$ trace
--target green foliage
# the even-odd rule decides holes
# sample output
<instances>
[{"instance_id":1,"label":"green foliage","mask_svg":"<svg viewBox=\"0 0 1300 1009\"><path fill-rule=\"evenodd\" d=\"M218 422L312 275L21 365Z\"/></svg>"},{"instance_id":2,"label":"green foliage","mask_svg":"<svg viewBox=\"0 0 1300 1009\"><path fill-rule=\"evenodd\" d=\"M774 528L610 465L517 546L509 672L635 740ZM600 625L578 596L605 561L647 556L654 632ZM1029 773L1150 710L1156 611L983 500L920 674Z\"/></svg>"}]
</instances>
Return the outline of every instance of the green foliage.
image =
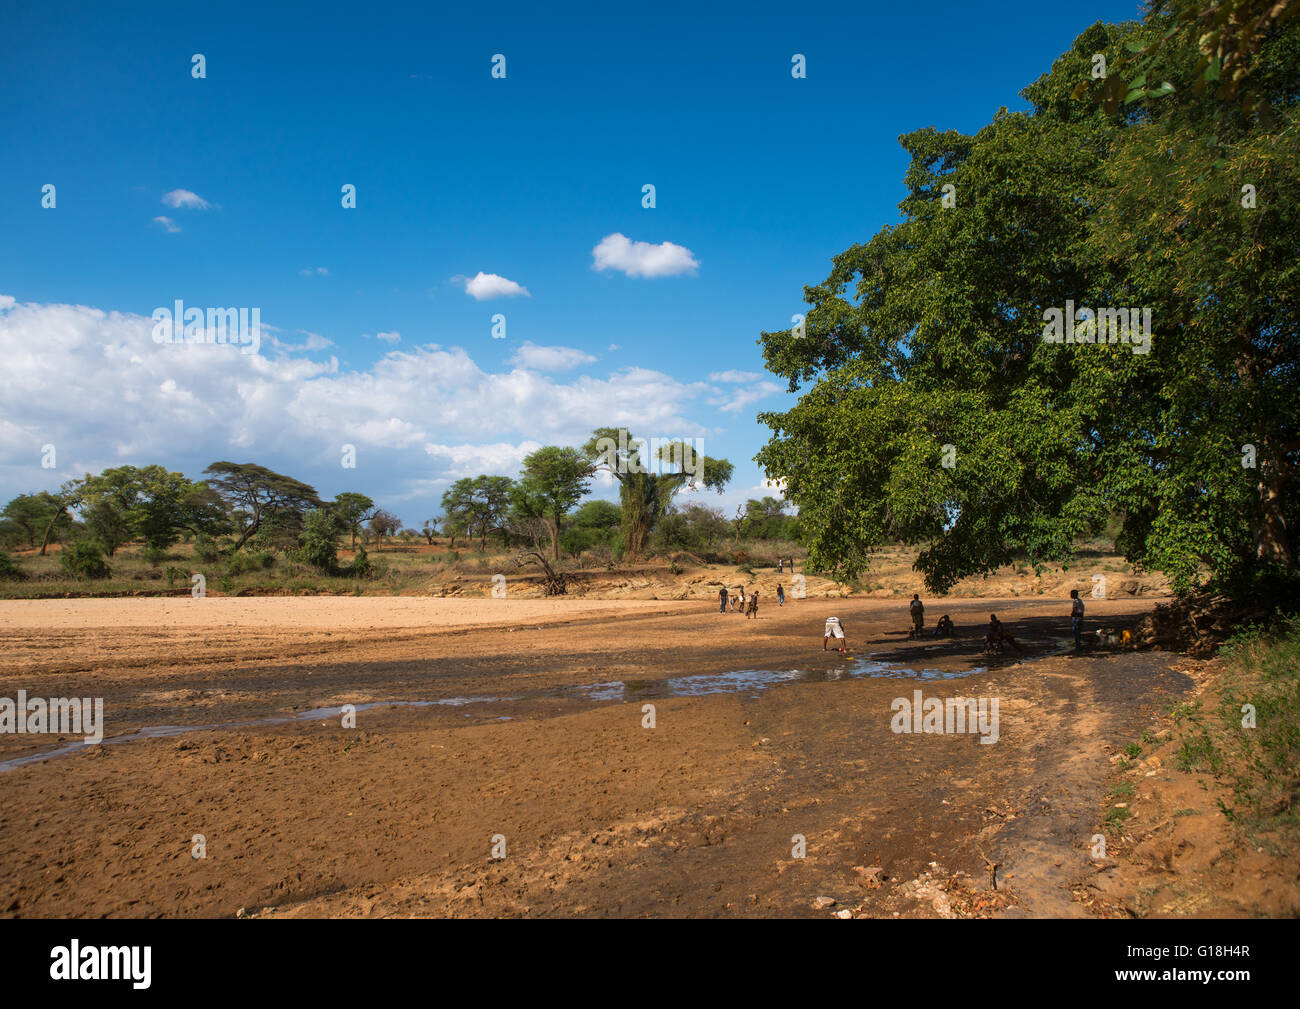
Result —
<instances>
[{"instance_id":1,"label":"green foliage","mask_svg":"<svg viewBox=\"0 0 1300 1009\"><path fill-rule=\"evenodd\" d=\"M672 508L658 521L651 542L658 552L668 552L684 550L696 553L711 553L730 535L730 524L719 509L693 504L683 508Z\"/></svg>"},{"instance_id":2,"label":"green foliage","mask_svg":"<svg viewBox=\"0 0 1300 1009\"><path fill-rule=\"evenodd\" d=\"M151 566L156 568L169 558L168 552L165 548L152 544L147 544L140 550L140 555L143 560Z\"/></svg>"},{"instance_id":3,"label":"green foliage","mask_svg":"<svg viewBox=\"0 0 1300 1009\"><path fill-rule=\"evenodd\" d=\"M901 138L911 157L901 221L835 257L827 280L806 290L806 330L762 333L766 365L803 393L793 410L759 415L774 433L756 458L769 476L786 478L812 566L849 578L867 567L873 550L895 539L924 545L915 565L932 593L1020 558L1034 568L1068 563L1075 545L1121 517L1118 544L1130 562L1167 571L1177 591L1267 565L1292 571L1296 554L1287 532L1300 524L1295 485L1300 393L1296 311L1300 301L1300 218L1287 194L1300 190L1300 134L1293 76L1276 84L1280 125L1217 115L1215 102L1188 87L1115 118L1070 94L1089 69L1092 53L1145 44L1160 25L1094 25L1025 93L1031 113L1000 112L975 136L924 128ZM1151 352L1141 355L1125 344L1053 344L1043 340L1045 311L1079 306L1151 308ZM1290 60L1298 42L1294 20L1262 50L1264 63ZM1173 38L1160 58L1184 62L1188 45ZM1242 207L1242 185L1249 180L1261 195L1255 209ZM1258 453L1255 469L1242 464L1246 443ZM954 186L955 205L944 206L944 186Z\"/></svg>"},{"instance_id":4,"label":"green foliage","mask_svg":"<svg viewBox=\"0 0 1300 1009\"><path fill-rule=\"evenodd\" d=\"M235 576L273 569L276 563L276 558L274 552L267 550L245 551L233 554L227 562L226 571L230 576Z\"/></svg>"},{"instance_id":5,"label":"green foliage","mask_svg":"<svg viewBox=\"0 0 1300 1009\"><path fill-rule=\"evenodd\" d=\"M357 578L369 578L372 574L372 565L363 546L356 554L352 562L347 571L350 576Z\"/></svg>"},{"instance_id":6,"label":"green foliage","mask_svg":"<svg viewBox=\"0 0 1300 1009\"><path fill-rule=\"evenodd\" d=\"M375 509L375 504L371 498L363 494L355 492L342 492L327 506L331 515L335 517L342 531L348 533L351 538L351 544L355 549L356 539L361 532L363 524L371 518Z\"/></svg>"},{"instance_id":7,"label":"green foliage","mask_svg":"<svg viewBox=\"0 0 1300 1009\"><path fill-rule=\"evenodd\" d=\"M6 552L0 549L0 580L22 580L25 576L18 563Z\"/></svg>"},{"instance_id":8,"label":"green foliage","mask_svg":"<svg viewBox=\"0 0 1300 1009\"><path fill-rule=\"evenodd\" d=\"M673 494L684 488L707 488L722 493L735 471L731 462L702 455L691 442L671 440L665 442L637 438L625 428L603 427L595 431L581 451L596 469L609 473L619 481L624 547L628 557L641 558L654 527L671 506Z\"/></svg>"},{"instance_id":9,"label":"green foliage","mask_svg":"<svg viewBox=\"0 0 1300 1009\"><path fill-rule=\"evenodd\" d=\"M524 457L522 477L512 489L512 502L515 512L522 517L539 517L547 521L554 559L558 559L563 522L568 513L588 491L594 466L582 453L570 447L546 446Z\"/></svg>"},{"instance_id":10,"label":"green foliage","mask_svg":"<svg viewBox=\"0 0 1300 1009\"><path fill-rule=\"evenodd\" d=\"M1238 813L1254 821L1273 821L1288 825L1293 830L1300 828L1300 620L1292 619L1269 631L1258 630L1237 640L1226 661L1227 686L1222 695L1218 716L1223 733L1224 749L1229 749L1228 772ZM1243 707L1248 704L1254 709L1255 727L1243 727Z\"/></svg>"},{"instance_id":11,"label":"green foliage","mask_svg":"<svg viewBox=\"0 0 1300 1009\"><path fill-rule=\"evenodd\" d=\"M503 544L506 539L506 521L510 508L515 482L507 477L485 475L472 478L462 478L451 485L441 498L449 532L479 538L479 549L485 548L487 536L493 532L500 532Z\"/></svg>"},{"instance_id":12,"label":"green foliage","mask_svg":"<svg viewBox=\"0 0 1300 1009\"><path fill-rule=\"evenodd\" d=\"M234 548L239 549L266 524L272 523L278 531L279 544L291 546L296 542L302 519L309 510L323 506L315 489L309 485L251 462L243 464L220 461L210 465L205 471L210 477L207 483L225 504L240 530Z\"/></svg>"},{"instance_id":13,"label":"green foliage","mask_svg":"<svg viewBox=\"0 0 1300 1009\"><path fill-rule=\"evenodd\" d=\"M45 541L48 533L48 542L58 542L66 538L72 528L72 521L66 510L66 502L61 496L45 491L32 494L22 494L11 500L0 514L5 519L10 539L34 547Z\"/></svg>"},{"instance_id":14,"label":"green foliage","mask_svg":"<svg viewBox=\"0 0 1300 1009\"><path fill-rule=\"evenodd\" d=\"M133 529L129 518L115 502L107 499L100 499L82 508L82 520L88 533L103 545L109 557L113 556L117 549L130 541L133 537Z\"/></svg>"},{"instance_id":15,"label":"green foliage","mask_svg":"<svg viewBox=\"0 0 1300 1009\"><path fill-rule=\"evenodd\" d=\"M220 532L227 524L223 503L206 484L189 480L182 473L169 471L159 465L139 467L129 465L109 469L81 481L77 491L79 503L88 528L101 538L111 553L130 539L139 539L154 550L164 550L177 542L185 533Z\"/></svg>"},{"instance_id":16,"label":"green foliage","mask_svg":"<svg viewBox=\"0 0 1300 1009\"><path fill-rule=\"evenodd\" d=\"M220 547L212 537L205 534L200 534L195 537L194 546L195 557L201 562L207 564L212 564L218 561L221 554Z\"/></svg>"},{"instance_id":17,"label":"green foliage","mask_svg":"<svg viewBox=\"0 0 1300 1009\"><path fill-rule=\"evenodd\" d=\"M66 545L60 553L60 564L63 574L71 578L84 579L104 579L111 576L110 566L106 563L102 545L90 539L77 539Z\"/></svg>"},{"instance_id":18,"label":"green foliage","mask_svg":"<svg viewBox=\"0 0 1300 1009\"><path fill-rule=\"evenodd\" d=\"M318 570L328 574L333 574L338 570L337 543L339 528L334 518L325 510L319 509L307 514L299 539L300 545L299 556Z\"/></svg>"}]
</instances>

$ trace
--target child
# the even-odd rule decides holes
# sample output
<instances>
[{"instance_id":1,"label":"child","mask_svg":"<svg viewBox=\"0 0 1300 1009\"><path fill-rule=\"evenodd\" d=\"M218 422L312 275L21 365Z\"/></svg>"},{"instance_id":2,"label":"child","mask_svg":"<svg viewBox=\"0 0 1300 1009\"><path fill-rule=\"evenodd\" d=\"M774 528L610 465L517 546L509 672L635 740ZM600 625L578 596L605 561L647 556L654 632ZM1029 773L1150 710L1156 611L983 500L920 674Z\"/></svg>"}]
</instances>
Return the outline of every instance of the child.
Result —
<instances>
[{"instance_id":1,"label":"child","mask_svg":"<svg viewBox=\"0 0 1300 1009\"><path fill-rule=\"evenodd\" d=\"M1074 639L1074 646L1077 651L1082 647L1082 634L1084 611L1084 604L1076 588L1069 593L1072 600L1071 619L1071 629Z\"/></svg>"},{"instance_id":2,"label":"child","mask_svg":"<svg viewBox=\"0 0 1300 1009\"><path fill-rule=\"evenodd\" d=\"M934 633L936 637L945 636L952 636L955 628L953 622L948 614L943 614L939 620Z\"/></svg>"},{"instance_id":3,"label":"child","mask_svg":"<svg viewBox=\"0 0 1300 1009\"><path fill-rule=\"evenodd\" d=\"M756 619L757 615L759 593L756 589L750 597L748 607L746 614L747 619L752 618Z\"/></svg>"}]
</instances>

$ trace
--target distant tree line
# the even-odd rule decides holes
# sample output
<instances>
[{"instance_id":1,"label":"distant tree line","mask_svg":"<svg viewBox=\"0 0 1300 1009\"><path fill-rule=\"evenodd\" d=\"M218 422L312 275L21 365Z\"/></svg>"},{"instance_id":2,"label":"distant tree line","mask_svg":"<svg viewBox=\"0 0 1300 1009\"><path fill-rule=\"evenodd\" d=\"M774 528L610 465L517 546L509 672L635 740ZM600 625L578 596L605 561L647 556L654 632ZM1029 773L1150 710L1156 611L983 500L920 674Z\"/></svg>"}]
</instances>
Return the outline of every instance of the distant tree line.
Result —
<instances>
[{"instance_id":1,"label":"distant tree line","mask_svg":"<svg viewBox=\"0 0 1300 1009\"><path fill-rule=\"evenodd\" d=\"M750 501L732 518L695 500L686 505L673 500L679 492L722 491L732 477L732 463L705 456L688 442L648 443L622 428L600 428L583 447L544 446L525 457L520 476L482 475L455 480L441 497L442 513L425 520L419 530L404 528L399 518L363 493L348 490L326 500L308 483L255 463L213 462L197 481L159 465L116 467L64 483L58 490L18 495L0 510L0 547L38 549L43 556L52 543L65 543L65 564L75 573L98 576L108 574L108 562L125 543L140 543L146 557L159 557L181 540L194 542L198 553L214 558L250 550L291 552L327 574L364 570L366 544L381 549L395 538L432 542L439 535L482 551L492 542L504 547L525 546L556 559L592 553L637 560L654 550L710 552L742 539L796 539L798 518L786 513L784 502L771 498ZM619 503L587 498L600 473L618 484ZM363 544L351 568L342 568L337 554L341 541L354 550ZM12 576L17 570L6 554L0 564L0 577Z\"/></svg>"}]
</instances>

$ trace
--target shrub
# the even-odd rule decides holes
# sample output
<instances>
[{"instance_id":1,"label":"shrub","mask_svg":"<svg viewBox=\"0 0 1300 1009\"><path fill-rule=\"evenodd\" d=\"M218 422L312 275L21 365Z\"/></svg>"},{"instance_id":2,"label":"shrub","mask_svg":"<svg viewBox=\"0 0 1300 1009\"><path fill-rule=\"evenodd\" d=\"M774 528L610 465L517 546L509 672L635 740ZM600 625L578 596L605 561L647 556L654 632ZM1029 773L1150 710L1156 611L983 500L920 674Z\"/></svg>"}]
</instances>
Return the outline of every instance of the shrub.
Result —
<instances>
[{"instance_id":1,"label":"shrub","mask_svg":"<svg viewBox=\"0 0 1300 1009\"><path fill-rule=\"evenodd\" d=\"M60 563L64 574L76 578L99 579L110 577L111 571L105 560L103 546L96 541L83 539L68 544L60 553Z\"/></svg>"},{"instance_id":2,"label":"shrub","mask_svg":"<svg viewBox=\"0 0 1300 1009\"><path fill-rule=\"evenodd\" d=\"M217 562L220 556L220 548L212 537L205 534L200 534L195 537L194 546L195 557L203 563L210 564Z\"/></svg>"},{"instance_id":3,"label":"shrub","mask_svg":"<svg viewBox=\"0 0 1300 1009\"><path fill-rule=\"evenodd\" d=\"M306 517L299 539L300 546L299 555L301 559L321 572L332 574L338 570L337 547L337 527L333 518L324 510L315 510Z\"/></svg>"},{"instance_id":4,"label":"shrub","mask_svg":"<svg viewBox=\"0 0 1300 1009\"><path fill-rule=\"evenodd\" d=\"M141 549L140 554L141 558L152 567L157 567L161 565L163 561L168 560L168 553L166 549L153 545L146 545Z\"/></svg>"},{"instance_id":5,"label":"shrub","mask_svg":"<svg viewBox=\"0 0 1300 1009\"><path fill-rule=\"evenodd\" d=\"M7 552L0 550L0 580L20 580L25 577L18 564Z\"/></svg>"},{"instance_id":6,"label":"shrub","mask_svg":"<svg viewBox=\"0 0 1300 1009\"><path fill-rule=\"evenodd\" d=\"M232 555L227 565L227 574L234 576L270 569L275 565L276 559L273 553L267 550L262 550L251 553L239 553Z\"/></svg>"},{"instance_id":7,"label":"shrub","mask_svg":"<svg viewBox=\"0 0 1300 1009\"><path fill-rule=\"evenodd\" d=\"M361 578L365 578L370 576L372 571L372 566L364 547L360 547L347 571L350 576Z\"/></svg>"}]
</instances>

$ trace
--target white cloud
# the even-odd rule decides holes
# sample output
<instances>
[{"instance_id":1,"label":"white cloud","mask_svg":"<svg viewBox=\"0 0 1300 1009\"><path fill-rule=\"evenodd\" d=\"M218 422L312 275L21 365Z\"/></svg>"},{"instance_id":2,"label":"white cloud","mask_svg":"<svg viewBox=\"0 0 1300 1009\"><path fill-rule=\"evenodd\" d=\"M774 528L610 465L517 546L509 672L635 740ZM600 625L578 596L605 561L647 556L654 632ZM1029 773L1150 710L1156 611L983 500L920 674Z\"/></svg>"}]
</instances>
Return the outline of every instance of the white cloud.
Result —
<instances>
[{"instance_id":1,"label":"white cloud","mask_svg":"<svg viewBox=\"0 0 1300 1009\"><path fill-rule=\"evenodd\" d=\"M389 332L378 332L375 339L391 344L395 344L401 342L401 336L399 332L395 331Z\"/></svg>"},{"instance_id":2,"label":"white cloud","mask_svg":"<svg viewBox=\"0 0 1300 1009\"><path fill-rule=\"evenodd\" d=\"M751 386L731 389L726 395L714 398L709 401L724 413L738 413L748 405L775 393L782 391L784 387L776 383L768 381L761 381Z\"/></svg>"},{"instance_id":3,"label":"white cloud","mask_svg":"<svg viewBox=\"0 0 1300 1009\"><path fill-rule=\"evenodd\" d=\"M583 364L595 362L597 358L578 349L561 346L540 346L530 342L526 342L518 348L510 362L522 367L542 371L552 372L569 370Z\"/></svg>"},{"instance_id":4,"label":"white cloud","mask_svg":"<svg viewBox=\"0 0 1300 1009\"><path fill-rule=\"evenodd\" d=\"M182 229L174 220L166 216L157 216L153 218L153 222L159 224L169 233L179 233Z\"/></svg>"},{"instance_id":5,"label":"white cloud","mask_svg":"<svg viewBox=\"0 0 1300 1009\"><path fill-rule=\"evenodd\" d=\"M162 198L163 203L174 208L207 209L211 206L209 202L191 191L183 189L176 189L165 194Z\"/></svg>"},{"instance_id":6,"label":"white cloud","mask_svg":"<svg viewBox=\"0 0 1300 1009\"><path fill-rule=\"evenodd\" d=\"M657 245L642 241L633 241L620 233L613 233L604 237L592 250L593 260L592 269L599 271L615 269L631 277L659 277L695 272L699 265L690 249L665 241Z\"/></svg>"},{"instance_id":7,"label":"white cloud","mask_svg":"<svg viewBox=\"0 0 1300 1009\"><path fill-rule=\"evenodd\" d=\"M598 425L626 425L644 437L710 437L710 427L690 419L692 412L710 413L705 401L717 388L647 369L626 367L600 377L579 374L564 380L519 367L504 373L485 372L462 348L430 344L412 349L388 348L364 370L343 370L335 356L321 362L301 353L328 345L321 335L263 322L262 354L242 354L234 345L154 344L152 318L80 305L20 303L11 295L0 299L0 466L0 501L114 465L160 463L196 478L214 460L254 461L312 483L323 495L356 488L391 506L409 500L403 518L414 521L436 512L442 486L457 476L493 471L511 474L523 456L542 444L581 444ZM339 445L350 443L358 447L357 470L340 470ZM41 445L56 445L59 469L41 469ZM298 332L306 341L295 345L284 340L285 332Z\"/></svg>"},{"instance_id":8,"label":"white cloud","mask_svg":"<svg viewBox=\"0 0 1300 1009\"><path fill-rule=\"evenodd\" d=\"M323 267L308 267L298 271L300 276L307 276L318 275L323 276L328 275L328 269Z\"/></svg>"},{"instance_id":9,"label":"white cloud","mask_svg":"<svg viewBox=\"0 0 1300 1009\"><path fill-rule=\"evenodd\" d=\"M306 351L317 351L332 346L333 342L319 334L300 329L298 333L304 335L307 339L298 345L279 340L275 335L271 336L271 344L275 347L289 352ZM263 324L263 329L271 328Z\"/></svg>"},{"instance_id":10,"label":"white cloud","mask_svg":"<svg viewBox=\"0 0 1300 1009\"><path fill-rule=\"evenodd\" d=\"M756 381L762 377L760 373L747 372L735 370L728 370L726 371L711 373L708 381L728 383L743 383Z\"/></svg>"},{"instance_id":11,"label":"white cloud","mask_svg":"<svg viewBox=\"0 0 1300 1009\"><path fill-rule=\"evenodd\" d=\"M523 296L530 297L530 293L522 285L499 275L480 272L472 278L458 277L451 279L458 282L463 281L465 292L475 299L480 301L494 298Z\"/></svg>"}]
</instances>

